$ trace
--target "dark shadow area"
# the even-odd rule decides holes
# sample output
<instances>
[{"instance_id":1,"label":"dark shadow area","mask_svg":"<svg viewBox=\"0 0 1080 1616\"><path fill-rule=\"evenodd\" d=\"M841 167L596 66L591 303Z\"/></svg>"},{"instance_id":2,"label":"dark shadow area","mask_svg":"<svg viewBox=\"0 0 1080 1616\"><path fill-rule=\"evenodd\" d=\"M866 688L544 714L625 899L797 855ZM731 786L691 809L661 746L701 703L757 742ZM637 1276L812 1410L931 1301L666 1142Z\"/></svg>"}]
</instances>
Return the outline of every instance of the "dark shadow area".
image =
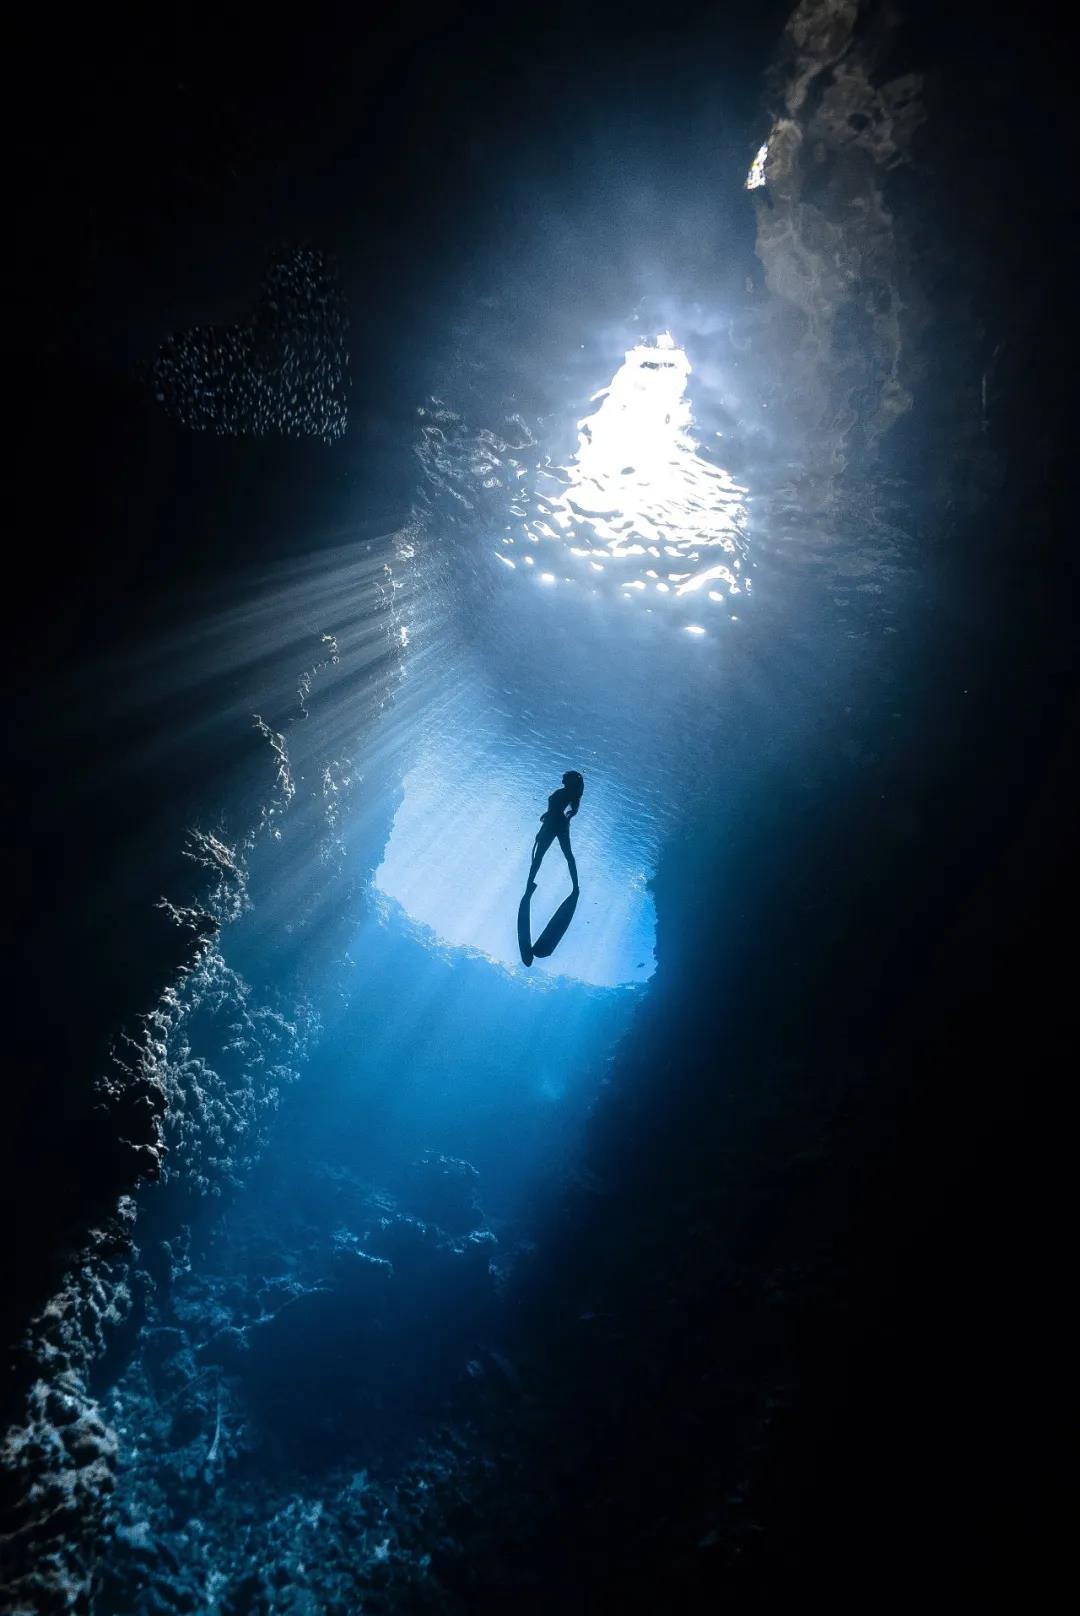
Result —
<instances>
[{"instance_id":1,"label":"dark shadow area","mask_svg":"<svg viewBox=\"0 0 1080 1616\"><path fill-rule=\"evenodd\" d=\"M524 965L531 966L534 954L531 937L531 901L532 889L531 885L526 890L520 901L517 916L517 932L520 955Z\"/></svg>"},{"instance_id":2,"label":"dark shadow area","mask_svg":"<svg viewBox=\"0 0 1080 1616\"><path fill-rule=\"evenodd\" d=\"M537 957L545 958L552 955L565 934L574 916L580 895L580 889L575 889L558 907L533 945L533 954Z\"/></svg>"}]
</instances>

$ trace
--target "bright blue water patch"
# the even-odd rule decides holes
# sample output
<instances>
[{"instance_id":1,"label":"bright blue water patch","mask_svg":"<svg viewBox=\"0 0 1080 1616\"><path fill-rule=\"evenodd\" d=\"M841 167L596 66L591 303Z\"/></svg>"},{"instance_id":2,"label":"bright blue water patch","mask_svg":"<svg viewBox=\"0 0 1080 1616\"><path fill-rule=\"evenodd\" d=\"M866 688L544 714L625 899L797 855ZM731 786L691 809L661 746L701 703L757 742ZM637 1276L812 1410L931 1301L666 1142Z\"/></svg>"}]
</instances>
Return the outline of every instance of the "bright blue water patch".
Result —
<instances>
[{"instance_id":1,"label":"bright blue water patch","mask_svg":"<svg viewBox=\"0 0 1080 1616\"><path fill-rule=\"evenodd\" d=\"M537 960L527 973L520 960L516 928L518 902L524 888L532 845L548 793L559 785L559 772L531 749L518 746L493 714L469 733L433 736L404 782L404 794L376 881L377 888L438 943L465 950L536 979L566 978L601 988L646 982L653 973L656 915L641 848L619 832L618 803L602 777L590 776L581 811L570 828L581 881L581 898L571 927L550 960ZM533 939L571 889L566 864L557 842L544 857L532 902Z\"/></svg>"},{"instance_id":2,"label":"bright blue water patch","mask_svg":"<svg viewBox=\"0 0 1080 1616\"><path fill-rule=\"evenodd\" d=\"M431 1151L466 1159L479 1170L485 1207L493 1216L514 1216L533 1191L560 1180L579 1148L583 1115L595 1098L613 1049L629 1027L641 997L633 987L603 989L517 967L514 972L475 951L440 943L428 929L411 921L396 901L383 898L380 914L369 913L357 930L344 969L337 1013L328 1012L317 1063L326 1072L326 1085L314 1110L309 1097L301 1106L308 1148L378 1179Z\"/></svg>"}]
</instances>

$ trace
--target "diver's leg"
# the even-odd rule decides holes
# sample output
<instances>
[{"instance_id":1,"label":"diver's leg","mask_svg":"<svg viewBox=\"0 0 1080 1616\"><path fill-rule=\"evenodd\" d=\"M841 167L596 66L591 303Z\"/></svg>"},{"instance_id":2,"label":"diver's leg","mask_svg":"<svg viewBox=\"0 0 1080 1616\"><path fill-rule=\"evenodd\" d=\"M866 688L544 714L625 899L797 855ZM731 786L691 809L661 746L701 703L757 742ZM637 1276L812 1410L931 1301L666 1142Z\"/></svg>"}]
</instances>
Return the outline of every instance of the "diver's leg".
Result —
<instances>
[{"instance_id":1,"label":"diver's leg","mask_svg":"<svg viewBox=\"0 0 1080 1616\"><path fill-rule=\"evenodd\" d=\"M536 874L553 838L553 833L545 824L538 833L533 844L532 861L529 872L528 885L534 885Z\"/></svg>"},{"instance_id":2,"label":"diver's leg","mask_svg":"<svg viewBox=\"0 0 1080 1616\"><path fill-rule=\"evenodd\" d=\"M572 882L573 891L577 892L579 888L578 873L576 863L571 844L569 827L565 826L558 831L560 845L565 856Z\"/></svg>"}]
</instances>

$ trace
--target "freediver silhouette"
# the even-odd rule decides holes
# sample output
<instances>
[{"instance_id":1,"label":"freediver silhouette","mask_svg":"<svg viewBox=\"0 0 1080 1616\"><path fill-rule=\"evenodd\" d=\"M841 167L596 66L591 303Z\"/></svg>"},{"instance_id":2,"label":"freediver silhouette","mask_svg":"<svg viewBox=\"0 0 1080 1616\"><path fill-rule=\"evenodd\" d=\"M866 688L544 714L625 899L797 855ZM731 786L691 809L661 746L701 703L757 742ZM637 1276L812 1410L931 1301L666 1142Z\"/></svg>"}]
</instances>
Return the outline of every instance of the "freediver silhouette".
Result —
<instances>
[{"instance_id":1,"label":"freediver silhouette","mask_svg":"<svg viewBox=\"0 0 1080 1616\"><path fill-rule=\"evenodd\" d=\"M576 771L569 771L562 776L563 786L549 796L547 809L541 817L541 827L534 841L527 885L519 906L518 919L519 946L523 963L531 966L534 956L545 957L550 955L561 940L573 917L580 893L577 867L570 840L569 822L579 810L584 787L583 776ZM571 895L559 907L535 943L531 939L531 897L536 888L536 875L547 851L556 838L564 854L572 881Z\"/></svg>"},{"instance_id":2,"label":"freediver silhouette","mask_svg":"<svg viewBox=\"0 0 1080 1616\"><path fill-rule=\"evenodd\" d=\"M566 859L574 891L579 891L577 868L570 841L569 821L578 813L584 788L583 776L574 770L562 775L563 786L549 796L547 810L541 817L541 828L534 841L532 859L527 885L530 890L535 890L535 878L544 857L552 842L557 838Z\"/></svg>"}]
</instances>

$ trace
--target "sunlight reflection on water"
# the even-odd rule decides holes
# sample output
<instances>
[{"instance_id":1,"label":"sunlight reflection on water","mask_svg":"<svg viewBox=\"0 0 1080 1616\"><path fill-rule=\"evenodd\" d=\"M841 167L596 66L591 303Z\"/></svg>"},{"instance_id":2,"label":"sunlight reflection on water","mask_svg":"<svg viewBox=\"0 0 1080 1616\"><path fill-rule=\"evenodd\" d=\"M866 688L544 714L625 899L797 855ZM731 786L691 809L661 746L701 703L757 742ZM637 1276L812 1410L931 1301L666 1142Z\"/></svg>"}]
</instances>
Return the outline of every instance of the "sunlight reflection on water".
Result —
<instances>
[{"instance_id":1,"label":"sunlight reflection on water","mask_svg":"<svg viewBox=\"0 0 1080 1616\"><path fill-rule=\"evenodd\" d=\"M561 435L558 413L546 419L507 416L502 435L487 428L470 432L457 414L438 400L423 411L419 457L430 482L451 499L450 511L466 518L505 578L507 571L547 591L570 590L584 599L619 599L685 627L684 608L692 611L698 629L727 621L732 601L752 590L747 564L748 491L716 458L711 444L697 430L687 389L692 370L688 356L668 332L629 347L609 384L589 398L590 411L576 422L576 447L570 455L544 446L549 428Z\"/></svg>"},{"instance_id":2,"label":"sunlight reflection on water","mask_svg":"<svg viewBox=\"0 0 1080 1616\"><path fill-rule=\"evenodd\" d=\"M422 411L419 458L440 499L430 556L443 581L428 586L447 612L435 634L430 713L438 715L438 733L427 732L413 750L404 795L375 885L442 944L468 949L521 973L515 924L530 848L545 797L566 767L582 768L589 783L573 836L582 872L582 904L555 956L532 967L532 978L562 975L601 987L645 982L654 970L655 913L649 884L663 839L678 820L691 735L698 766L716 712L694 643L706 646L748 591L747 491L703 444L687 390L692 368L686 352L666 333L627 346L609 384L591 396L586 414L504 415L501 432L472 427L442 402ZM547 857L533 911L533 937L570 887L557 846Z\"/></svg>"},{"instance_id":3,"label":"sunlight reflection on water","mask_svg":"<svg viewBox=\"0 0 1080 1616\"><path fill-rule=\"evenodd\" d=\"M704 595L718 604L743 592L747 490L702 452L691 431L692 412L686 389L691 369L687 355L666 332L653 343L640 343L628 351L611 384L589 400L598 407L578 423L578 449L569 466L559 468L546 459L538 469L533 514L516 537L511 531L503 537L501 560L520 542L533 544L549 563L553 552L575 579L598 591L602 576L619 592L637 591L644 598Z\"/></svg>"}]
</instances>

